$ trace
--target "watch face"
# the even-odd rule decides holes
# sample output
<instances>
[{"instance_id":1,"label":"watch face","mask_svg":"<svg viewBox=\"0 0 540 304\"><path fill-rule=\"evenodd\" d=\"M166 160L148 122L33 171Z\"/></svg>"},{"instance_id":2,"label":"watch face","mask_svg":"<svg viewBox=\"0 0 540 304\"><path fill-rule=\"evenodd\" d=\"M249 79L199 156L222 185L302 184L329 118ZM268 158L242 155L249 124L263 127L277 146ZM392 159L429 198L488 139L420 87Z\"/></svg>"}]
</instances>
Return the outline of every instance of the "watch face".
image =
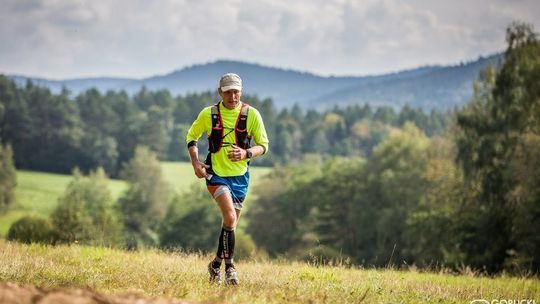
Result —
<instances>
[{"instance_id":1,"label":"watch face","mask_svg":"<svg viewBox=\"0 0 540 304\"><path fill-rule=\"evenodd\" d=\"M252 156L252 152L248 150L246 150L247 154L247 156L246 154L247 158L251 158Z\"/></svg>"}]
</instances>

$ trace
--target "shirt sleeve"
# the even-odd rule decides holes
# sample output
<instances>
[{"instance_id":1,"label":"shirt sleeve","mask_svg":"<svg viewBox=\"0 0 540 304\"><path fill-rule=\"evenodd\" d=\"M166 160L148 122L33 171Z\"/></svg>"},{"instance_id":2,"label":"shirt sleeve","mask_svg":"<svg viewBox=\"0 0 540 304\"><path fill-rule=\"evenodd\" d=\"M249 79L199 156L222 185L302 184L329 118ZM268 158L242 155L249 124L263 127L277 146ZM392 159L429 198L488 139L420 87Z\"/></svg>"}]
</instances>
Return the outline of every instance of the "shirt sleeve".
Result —
<instances>
[{"instance_id":1,"label":"shirt sleeve","mask_svg":"<svg viewBox=\"0 0 540 304\"><path fill-rule=\"evenodd\" d=\"M268 151L269 147L269 141L262 117L256 108L251 108L249 112L253 119L247 118L250 122L251 128L251 134L253 137L255 144L258 145L263 146L265 150L265 155Z\"/></svg>"},{"instance_id":2,"label":"shirt sleeve","mask_svg":"<svg viewBox=\"0 0 540 304\"><path fill-rule=\"evenodd\" d=\"M212 118L210 118L209 108L206 108L201 111L196 119L191 126L187 133L186 138L186 144L188 144L193 141L195 141L195 142L201 137L204 132L208 132L208 129L211 123L208 121Z\"/></svg>"}]
</instances>

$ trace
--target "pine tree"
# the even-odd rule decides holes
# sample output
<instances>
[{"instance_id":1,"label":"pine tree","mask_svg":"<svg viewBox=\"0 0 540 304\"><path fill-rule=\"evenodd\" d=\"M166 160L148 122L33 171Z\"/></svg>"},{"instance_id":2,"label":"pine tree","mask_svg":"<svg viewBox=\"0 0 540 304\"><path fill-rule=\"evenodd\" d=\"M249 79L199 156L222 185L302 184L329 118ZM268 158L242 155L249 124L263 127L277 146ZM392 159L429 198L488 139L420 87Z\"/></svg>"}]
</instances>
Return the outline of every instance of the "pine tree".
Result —
<instances>
[{"instance_id":1,"label":"pine tree","mask_svg":"<svg viewBox=\"0 0 540 304\"><path fill-rule=\"evenodd\" d=\"M13 151L10 145L0 145L0 214L6 212L10 205L14 203L15 199L15 195L14 191L16 186L16 169L13 160Z\"/></svg>"}]
</instances>

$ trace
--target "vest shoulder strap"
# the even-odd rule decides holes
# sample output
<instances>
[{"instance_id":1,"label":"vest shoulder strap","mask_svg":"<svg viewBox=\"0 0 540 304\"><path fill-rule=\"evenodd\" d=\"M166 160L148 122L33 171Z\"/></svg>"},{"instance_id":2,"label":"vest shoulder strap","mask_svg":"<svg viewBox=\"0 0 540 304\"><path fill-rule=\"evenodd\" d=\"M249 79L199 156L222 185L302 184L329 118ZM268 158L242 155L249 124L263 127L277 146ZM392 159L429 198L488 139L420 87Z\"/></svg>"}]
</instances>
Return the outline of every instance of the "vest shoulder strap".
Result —
<instances>
[{"instance_id":1,"label":"vest shoulder strap","mask_svg":"<svg viewBox=\"0 0 540 304\"><path fill-rule=\"evenodd\" d=\"M237 119L236 126L235 125L236 130L245 131L247 127L247 121L249 106L248 104L242 104L242 106L241 110Z\"/></svg>"},{"instance_id":2,"label":"vest shoulder strap","mask_svg":"<svg viewBox=\"0 0 540 304\"><path fill-rule=\"evenodd\" d=\"M220 119L219 102L211 107L211 108L212 128L216 128L219 124L220 123Z\"/></svg>"}]
</instances>

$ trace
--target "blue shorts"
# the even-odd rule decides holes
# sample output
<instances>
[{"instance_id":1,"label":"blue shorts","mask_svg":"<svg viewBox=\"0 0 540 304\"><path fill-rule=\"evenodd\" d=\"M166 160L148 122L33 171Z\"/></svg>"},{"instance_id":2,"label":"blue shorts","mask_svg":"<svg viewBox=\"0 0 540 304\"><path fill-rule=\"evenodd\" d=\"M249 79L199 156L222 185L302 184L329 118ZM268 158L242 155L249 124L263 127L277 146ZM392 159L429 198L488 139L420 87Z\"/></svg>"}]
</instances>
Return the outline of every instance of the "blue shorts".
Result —
<instances>
[{"instance_id":1,"label":"blue shorts","mask_svg":"<svg viewBox=\"0 0 540 304\"><path fill-rule=\"evenodd\" d=\"M247 194L248 187L250 175L248 170L244 175L240 176L226 177L222 177L215 175L216 174L211 175L210 179L206 179L206 182L208 190L214 198L216 198L225 193L229 193L231 196L233 201L233 205L235 209L242 209L242 206Z\"/></svg>"}]
</instances>

